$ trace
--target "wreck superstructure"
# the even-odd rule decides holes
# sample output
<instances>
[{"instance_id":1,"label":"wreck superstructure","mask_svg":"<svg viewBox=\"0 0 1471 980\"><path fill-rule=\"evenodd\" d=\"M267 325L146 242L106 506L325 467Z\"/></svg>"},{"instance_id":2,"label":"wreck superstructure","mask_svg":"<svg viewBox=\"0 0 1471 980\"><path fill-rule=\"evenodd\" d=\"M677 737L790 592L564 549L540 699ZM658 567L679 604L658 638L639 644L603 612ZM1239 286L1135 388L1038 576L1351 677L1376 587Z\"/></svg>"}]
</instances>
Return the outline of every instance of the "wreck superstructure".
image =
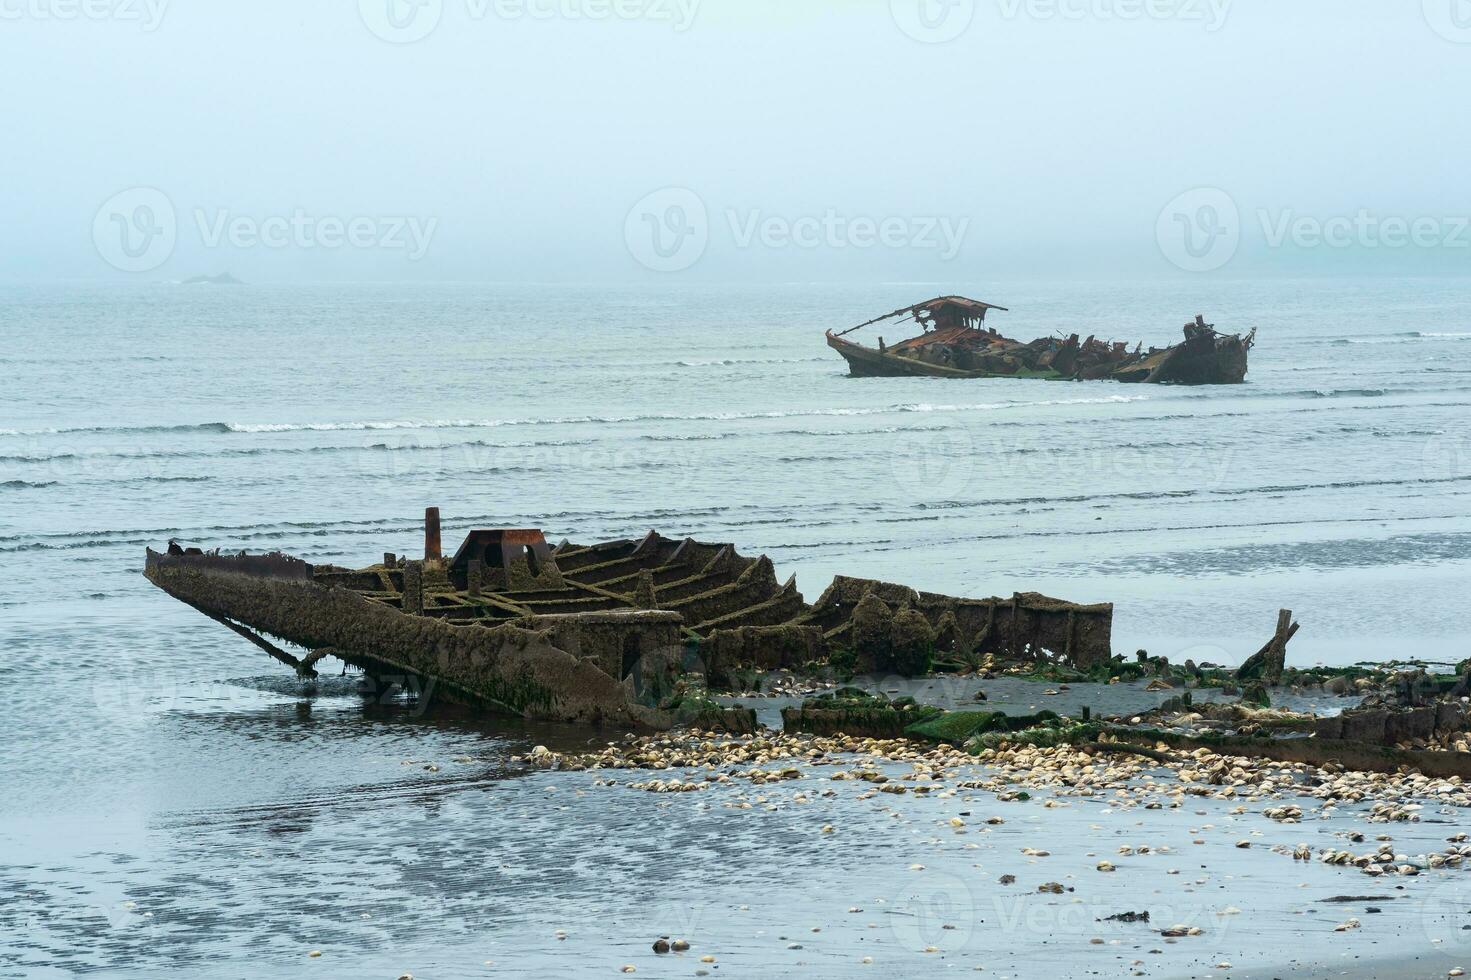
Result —
<instances>
[{"instance_id":1,"label":"wreck superstructure","mask_svg":"<svg viewBox=\"0 0 1471 980\"><path fill-rule=\"evenodd\" d=\"M674 721L660 705L688 666L713 678L742 668L771 669L817 663L843 650L861 671L895 672L899 651L916 646L942 652L989 651L1086 667L1110 658L1112 604L1081 605L1030 593L973 600L917 591L901 585L840 576L810 605L796 588L795 578L779 581L770 558L742 556L733 545L659 535L587 545L551 543L536 529L473 529L450 559L440 554L438 511L427 514L424 559L385 554L381 563L358 569L313 564L285 555L220 554L171 544L166 553L147 550L145 574L155 585L248 638L305 675L330 655L375 676L429 678L454 699L524 717L665 728ZM298 658L267 639L273 636L308 650Z\"/></svg>"},{"instance_id":2,"label":"wreck superstructure","mask_svg":"<svg viewBox=\"0 0 1471 980\"><path fill-rule=\"evenodd\" d=\"M845 358L854 377L902 377L907 376L965 378L1013 377L1055 380L1112 380L1125 383L1200 384L1232 384L1244 382L1255 331L1243 336L1219 333L1199 315L1184 327L1185 341L1171 347L1146 350L1119 342L1104 342L1092 336L1047 337L1025 343L1008 338L984 324L989 311L1007 312L1006 308L960 296L943 296L894 311L839 333L826 332L827 344ZM919 335L888 345L881 336L875 349L844 338L858 330L891 320L898 324L911 320L923 328Z\"/></svg>"}]
</instances>

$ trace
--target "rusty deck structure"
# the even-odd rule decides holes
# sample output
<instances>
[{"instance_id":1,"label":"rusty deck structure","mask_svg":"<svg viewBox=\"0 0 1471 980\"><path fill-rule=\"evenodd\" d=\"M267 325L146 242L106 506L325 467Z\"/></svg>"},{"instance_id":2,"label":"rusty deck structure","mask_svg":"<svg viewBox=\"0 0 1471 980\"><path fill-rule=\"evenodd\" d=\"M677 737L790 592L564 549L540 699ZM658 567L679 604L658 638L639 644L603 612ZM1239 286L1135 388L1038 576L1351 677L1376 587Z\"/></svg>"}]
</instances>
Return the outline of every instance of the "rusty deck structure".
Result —
<instances>
[{"instance_id":1,"label":"rusty deck structure","mask_svg":"<svg viewBox=\"0 0 1471 980\"><path fill-rule=\"evenodd\" d=\"M927 645L940 653L990 651L1009 660L1036 659L1087 667L1110 658L1112 604L1081 605L1030 593L976 600L923 592L891 583L840 576L810 605L790 578L782 582L768 557L742 555L734 545L659 535L584 545L564 541L553 547L539 529L472 529L452 557L441 554L438 510L426 512L424 559L385 554L381 562L358 569L313 564L285 555L220 554L171 544L166 552L147 551L145 573L155 585L239 633L305 675L329 655L377 676L429 678L457 699L519 716L665 728L671 720L658 706L690 665L713 677L739 668L769 669L821 663L840 650L855 655L858 667L876 672L895 671L897 645ZM276 637L308 651L298 657L267 639Z\"/></svg>"}]
</instances>

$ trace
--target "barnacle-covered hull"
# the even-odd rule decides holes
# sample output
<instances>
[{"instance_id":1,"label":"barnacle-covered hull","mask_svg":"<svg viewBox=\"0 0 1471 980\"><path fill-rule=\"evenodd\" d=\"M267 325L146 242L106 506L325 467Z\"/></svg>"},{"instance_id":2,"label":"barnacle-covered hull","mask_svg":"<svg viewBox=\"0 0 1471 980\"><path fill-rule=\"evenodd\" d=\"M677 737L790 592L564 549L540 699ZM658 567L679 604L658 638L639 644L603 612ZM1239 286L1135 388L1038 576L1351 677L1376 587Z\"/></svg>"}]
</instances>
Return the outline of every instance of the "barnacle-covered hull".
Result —
<instances>
[{"instance_id":1,"label":"barnacle-covered hull","mask_svg":"<svg viewBox=\"0 0 1471 980\"><path fill-rule=\"evenodd\" d=\"M790 580L779 581L769 558L742 556L733 546L658 535L582 546L565 542L553 548L536 529L473 530L453 558L439 556L437 516L425 559L411 560L388 554L377 564L358 569L312 564L284 555L230 555L171 546L166 554L148 550L145 575L160 588L250 639L305 675L329 654L380 678L425 678L454 699L519 716L626 726L667 727L674 719L667 710L669 696L686 667L696 666L712 681L741 668L771 669L820 665L843 650L869 671L903 671L905 644L941 652L985 651L1009 659L1054 659L1085 667L1110 658L1112 605L1077 605L1026 592L1009 598L961 599L871 580L840 577L811 605ZM307 650L298 657L266 639L273 636Z\"/></svg>"}]
</instances>

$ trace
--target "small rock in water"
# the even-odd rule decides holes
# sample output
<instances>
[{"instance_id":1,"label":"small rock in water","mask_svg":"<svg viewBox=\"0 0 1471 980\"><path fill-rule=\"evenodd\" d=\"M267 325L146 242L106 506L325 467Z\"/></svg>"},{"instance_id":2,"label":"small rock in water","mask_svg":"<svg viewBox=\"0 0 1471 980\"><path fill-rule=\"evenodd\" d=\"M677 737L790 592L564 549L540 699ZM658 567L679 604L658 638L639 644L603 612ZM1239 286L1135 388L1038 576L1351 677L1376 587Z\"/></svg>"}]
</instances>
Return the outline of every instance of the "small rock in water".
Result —
<instances>
[{"instance_id":1,"label":"small rock in water","mask_svg":"<svg viewBox=\"0 0 1471 980\"><path fill-rule=\"evenodd\" d=\"M671 948L670 944L665 938L661 937L654 942L651 949L657 954L665 954L669 952Z\"/></svg>"},{"instance_id":2,"label":"small rock in water","mask_svg":"<svg viewBox=\"0 0 1471 980\"><path fill-rule=\"evenodd\" d=\"M690 949L690 943L684 939L675 939L671 944L671 949L676 952L682 952Z\"/></svg>"}]
</instances>

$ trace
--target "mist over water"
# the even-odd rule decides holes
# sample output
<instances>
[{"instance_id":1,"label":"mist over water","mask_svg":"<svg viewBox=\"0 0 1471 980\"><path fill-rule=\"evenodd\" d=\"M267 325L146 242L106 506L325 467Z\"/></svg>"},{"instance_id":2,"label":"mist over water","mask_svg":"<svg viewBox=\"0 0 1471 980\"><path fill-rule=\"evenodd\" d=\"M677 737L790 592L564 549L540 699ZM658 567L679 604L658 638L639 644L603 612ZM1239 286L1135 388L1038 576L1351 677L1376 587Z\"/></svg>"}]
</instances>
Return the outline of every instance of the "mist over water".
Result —
<instances>
[{"instance_id":1,"label":"mist over water","mask_svg":"<svg viewBox=\"0 0 1471 980\"><path fill-rule=\"evenodd\" d=\"M1471 81L1471 27L1455 0L1169 0L1144 4L1025 0L414 0L186 4L172 0L0 0L0 549L0 783L0 973L39 978L282 975L451 977L609 975L662 932L694 935L763 976L847 977L864 949L931 973L913 917L836 923L798 952L786 935L814 909L900 894L890 870L935 854L919 828L951 819L938 800L911 798L913 823L835 800L836 839L793 803L737 813L712 792L686 807L622 788L599 796L569 773L527 774L514 758L535 744L582 749L616 733L524 724L359 688L330 669L310 684L143 580L143 551L170 541L358 566L420 549L423 508L441 507L447 547L472 527L539 526L553 542L684 534L770 556L811 601L839 573L977 597L1027 591L1115 605L1114 651L1235 665L1266 641L1281 607L1296 613L1290 664L1469 657L1463 609L1471 574L1471 299L1464 93ZM1163 347L1199 312L1225 332L1260 330L1247 385L1197 389L1010 380L852 379L821 335L950 292L1002 304L989 323L1019 339L1070 332ZM1232 855L1259 962L1303 945L1275 856L1262 847ZM1136 901L1123 874L1075 920L985 934L1015 976L1058 975L1054 937ZM1084 851L1096 844L1081 809L1026 812L994 840ZM1197 973L1214 963L1170 947L1168 968ZM901 339L891 323L857 337ZM1363 956L1388 952L1367 929Z\"/></svg>"},{"instance_id":2,"label":"mist over water","mask_svg":"<svg viewBox=\"0 0 1471 980\"><path fill-rule=\"evenodd\" d=\"M640 876L641 857L612 842L638 806L577 817L597 835L579 845L506 760L535 742L580 746L600 733L543 730L359 699L349 677L304 686L251 645L150 586L141 575L144 547L178 541L355 565L420 548L423 506L443 507L448 545L471 526L534 526L581 543L660 530L767 553L813 599L837 572L974 596L1037 590L1079 601L1115 601L1115 649L1234 664L1261 645L1282 605L1303 622L1291 661L1465 657L1458 610L1469 572L1471 331L1454 288L1428 281L1219 283L1213 286L975 283L964 290L1011 306L995 325L1022 338L1065 330L1165 345L1197 310L1226 330L1260 329L1247 385L1196 389L1004 380L851 379L820 333L956 286L589 288L462 286L31 286L0 291L7 411L0 428L0 597L10 709L0 716L0 761L10 786L0 810L11 953L25 966L154 976L163 962L205 977L243 948L271 963L326 944L370 974L401 952L456 977L483 958L520 956L523 969L554 970L524 938L616 904L598 950L669 919L668 893ZM683 860L706 839L709 862L731 874L777 830L701 829L697 810L664 818L666 860ZM721 894L770 902L754 881ZM580 846L595 868L565 867ZM470 924L499 954L463 939ZM430 774L423 762L474 761Z\"/></svg>"}]
</instances>

